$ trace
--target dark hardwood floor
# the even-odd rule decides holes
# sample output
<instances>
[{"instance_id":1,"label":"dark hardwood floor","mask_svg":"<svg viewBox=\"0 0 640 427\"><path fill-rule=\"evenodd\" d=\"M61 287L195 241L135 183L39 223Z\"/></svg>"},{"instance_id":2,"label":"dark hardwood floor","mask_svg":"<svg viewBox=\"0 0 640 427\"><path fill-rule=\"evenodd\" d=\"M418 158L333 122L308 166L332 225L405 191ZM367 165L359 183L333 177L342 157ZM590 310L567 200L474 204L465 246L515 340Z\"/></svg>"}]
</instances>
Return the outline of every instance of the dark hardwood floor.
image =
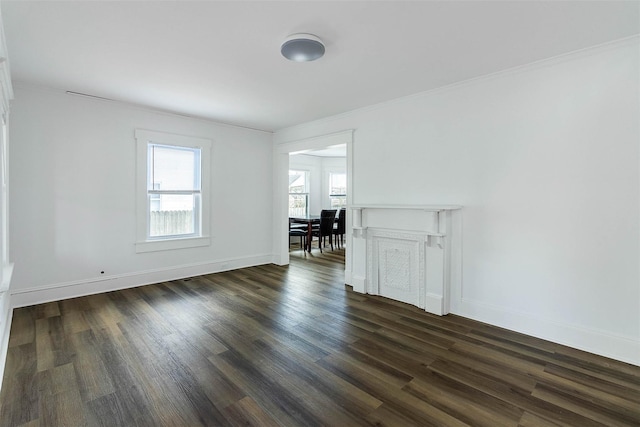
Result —
<instances>
[{"instance_id":1,"label":"dark hardwood floor","mask_svg":"<svg viewBox=\"0 0 640 427\"><path fill-rule=\"evenodd\" d=\"M262 266L22 308L15 310L0 405L0 426L229 426L363 426L464 426L640 426L640 368L455 316L436 317L410 306L380 298L357 294L343 285L343 251L327 251L322 255L315 249L311 256L293 250L290 267Z\"/></svg>"}]
</instances>

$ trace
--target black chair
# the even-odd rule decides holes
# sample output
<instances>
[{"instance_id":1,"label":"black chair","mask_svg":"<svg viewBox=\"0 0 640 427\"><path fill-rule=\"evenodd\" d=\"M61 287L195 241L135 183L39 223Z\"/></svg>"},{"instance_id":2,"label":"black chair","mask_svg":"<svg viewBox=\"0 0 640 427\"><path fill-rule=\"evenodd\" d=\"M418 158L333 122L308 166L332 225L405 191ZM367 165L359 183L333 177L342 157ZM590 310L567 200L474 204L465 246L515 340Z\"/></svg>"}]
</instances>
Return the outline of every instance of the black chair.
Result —
<instances>
[{"instance_id":1,"label":"black chair","mask_svg":"<svg viewBox=\"0 0 640 427\"><path fill-rule=\"evenodd\" d=\"M318 237L318 245L321 251L326 237L329 237L329 241L332 251L333 249L333 229L337 210L322 210L320 216L320 224L312 229L312 234L314 237Z\"/></svg>"},{"instance_id":2,"label":"black chair","mask_svg":"<svg viewBox=\"0 0 640 427\"><path fill-rule=\"evenodd\" d=\"M346 209L342 208L339 212L337 222L333 230L333 233L336 237L336 243L339 248L344 246L344 235L346 232Z\"/></svg>"},{"instance_id":3,"label":"black chair","mask_svg":"<svg viewBox=\"0 0 640 427\"><path fill-rule=\"evenodd\" d=\"M289 236L292 237L300 237L300 248L304 250L306 250L307 227L305 224L304 227L305 228L293 226L291 221L289 221Z\"/></svg>"}]
</instances>

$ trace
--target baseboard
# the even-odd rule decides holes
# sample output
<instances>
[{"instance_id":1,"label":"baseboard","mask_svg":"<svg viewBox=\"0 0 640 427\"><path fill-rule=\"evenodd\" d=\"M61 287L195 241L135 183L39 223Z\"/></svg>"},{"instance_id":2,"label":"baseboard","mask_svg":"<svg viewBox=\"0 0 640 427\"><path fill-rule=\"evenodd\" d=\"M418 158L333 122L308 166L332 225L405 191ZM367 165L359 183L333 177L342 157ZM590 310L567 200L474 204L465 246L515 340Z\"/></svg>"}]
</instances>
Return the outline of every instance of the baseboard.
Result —
<instances>
[{"instance_id":1,"label":"baseboard","mask_svg":"<svg viewBox=\"0 0 640 427\"><path fill-rule=\"evenodd\" d=\"M272 263L272 253L247 257L223 259L214 262L198 263L130 273L126 274L92 278L76 281L18 290L14 290L11 294L11 307L15 308L89 295L185 278L254 266Z\"/></svg>"},{"instance_id":2,"label":"baseboard","mask_svg":"<svg viewBox=\"0 0 640 427\"><path fill-rule=\"evenodd\" d=\"M632 338L558 322L529 314L477 302L462 299L457 302L454 314L500 327L588 352L635 365L640 366L640 341Z\"/></svg>"},{"instance_id":3,"label":"baseboard","mask_svg":"<svg viewBox=\"0 0 640 427\"><path fill-rule=\"evenodd\" d=\"M289 264L289 258L287 255L286 260L283 256L275 254L271 256L271 263L280 266L284 266Z\"/></svg>"},{"instance_id":4,"label":"baseboard","mask_svg":"<svg viewBox=\"0 0 640 427\"><path fill-rule=\"evenodd\" d=\"M351 270L346 270L345 268L345 284L348 285L352 285L353 279Z\"/></svg>"},{"instance_id":5,"label":"baseboard","mask_svg":"<svg viewBox=\"0 0 640 427\"><path fill-rule=\"evenodd\" d=\"M445 314L443 308L443 297L440 295L427 293L425 301L425 311L434 314L441 316Z\"/></svg>"},{"instance_id":6,"label":"baseboard","mask_svg":"<svg viewBox=\"0 0 640 427\"><path fill-rule=\"evenodd\" d=\"M360 293L366 293L366 277L362 276L354 276L356 275L352 276L352 280L353 290Z\"/></svg>"}]
</instances>

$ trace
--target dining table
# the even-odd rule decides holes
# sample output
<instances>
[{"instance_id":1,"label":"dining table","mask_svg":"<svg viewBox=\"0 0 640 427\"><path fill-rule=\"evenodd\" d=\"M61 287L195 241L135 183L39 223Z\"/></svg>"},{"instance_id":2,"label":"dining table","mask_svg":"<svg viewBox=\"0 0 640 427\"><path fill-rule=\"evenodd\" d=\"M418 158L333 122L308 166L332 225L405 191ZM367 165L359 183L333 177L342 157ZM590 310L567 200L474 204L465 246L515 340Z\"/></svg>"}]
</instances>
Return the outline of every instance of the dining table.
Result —
<instances>
[{"instance_id":1,"label":"dining table","mask_svg":"<svg viewBox=\"0 0 640 427\"><path fill-rule=\"evenodd\" d=\"M321 216L319 215L299 215L297 216L290 216L289 219L290 223L305 224L307 225L307 237L305 247L305 251L311 252L311 245L313 233L313 224L319 224Z\"/></svg>"}]
</instances>

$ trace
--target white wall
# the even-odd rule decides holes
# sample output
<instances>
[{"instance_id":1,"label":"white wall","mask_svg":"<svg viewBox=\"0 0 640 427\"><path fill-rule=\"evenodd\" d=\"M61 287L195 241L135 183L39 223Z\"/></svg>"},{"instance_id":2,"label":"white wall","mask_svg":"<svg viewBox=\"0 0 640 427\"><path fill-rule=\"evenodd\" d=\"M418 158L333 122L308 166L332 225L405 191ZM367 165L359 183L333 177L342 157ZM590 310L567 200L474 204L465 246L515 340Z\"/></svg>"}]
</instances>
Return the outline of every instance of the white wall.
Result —
<instances>
[{"instance_id":1,"label":"white wall","mask_svg":"<svg viewBox=\"0 0 640 427\"><path fill-rule=\"evenodd\" d=\"M463 204L463 279L451 312L640 365L640 189L639 156L640 130L638 37L380 105L279 131L275 136L275 144L300 140L351 128L355 129L353 155L353 204Z\"/></svg>"},{"instance_id":2,"label":"white wall","mask_svg":"<svg viewBox=\"0 0 640 427\"><path fill-rule=\"evenodd\" d=\"M12 290L14 305L22 305L71 296L245 266L271 262L272 186L272 134L156 112L122 104L73 96L60 92L18 85L12 107L11 184L11 246L15 269ZM212 157L211 231L213 243L208 247L135 254L135 238L135 145L134 132L136 128L207 138L213 140Z\"/></svg>"}]
</instances>

